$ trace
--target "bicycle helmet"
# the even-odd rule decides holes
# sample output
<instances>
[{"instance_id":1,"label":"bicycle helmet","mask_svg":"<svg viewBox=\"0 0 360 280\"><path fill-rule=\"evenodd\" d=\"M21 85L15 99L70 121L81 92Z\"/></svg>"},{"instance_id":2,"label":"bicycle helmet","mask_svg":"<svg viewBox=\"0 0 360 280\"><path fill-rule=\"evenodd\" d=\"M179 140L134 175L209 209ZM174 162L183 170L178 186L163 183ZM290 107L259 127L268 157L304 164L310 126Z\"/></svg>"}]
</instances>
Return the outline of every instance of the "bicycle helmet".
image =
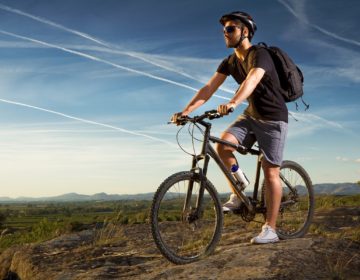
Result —
<instances>
[{"instance_id":1,"label":"bicycle helmet","mask_svg":"<svg viewBox=\"0 0 360 280\"><path fill-rule=\"evenodd\" d=\"M257 29L256 23L250 15L244 12L239 11L235 11L228 14L223 15L220 19L220 23L225 26L225 22L229 20L233 20L235 19L239 20L248 28L249 32L249 39L251 39L256 31Z\"/></svg>"}]
</instances>

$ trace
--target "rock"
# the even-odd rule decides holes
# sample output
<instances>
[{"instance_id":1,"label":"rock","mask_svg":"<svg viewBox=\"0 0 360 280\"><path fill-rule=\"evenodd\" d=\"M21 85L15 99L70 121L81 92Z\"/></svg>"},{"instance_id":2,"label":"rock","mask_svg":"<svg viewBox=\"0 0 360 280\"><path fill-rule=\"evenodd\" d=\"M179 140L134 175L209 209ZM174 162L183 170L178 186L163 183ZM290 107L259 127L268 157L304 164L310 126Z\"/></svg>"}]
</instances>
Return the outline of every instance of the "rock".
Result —
<instances>
[{"instance_id":1,"label":"rock","mask_svg":"<svg viewBox=\"0 0 360 280\"><path fill-rule=\"evenodd\" d=\"M0 237L10 234L12 234L16 231L14 229L10 228L6 228L2 230L0 234Z\"/></svg>"},{"instance_id":2,"label":"rock","mask_svg":"<svg viewBox=\"0 0 360 280\"><path fill-rule=\"evenodd\" d=\"M123 225L116 229L111 228L111 237L105 235L109 233L103 228L69 234L38 244L13 247L3 252L0 256L0 279L42 280L49 279L55 280L120 279L191 279L322 279L334 279L339 276L349 279L360 279L360 261L358 257L360 249L360 244L345 240L332 240L313 235L298 239L287 240L272 244L254 246L249 244L250 237L258 233L259 228L248 227L241 221L237 224L229 224L225 227L221 242L213 254L197 262L181 266L170 263L159 253L152 239L149 225L145 224L131 225Z\"/></svg>"},{"instance_id":3,"label":"rock","mask_svg":"<svg viewBox=\"0 0 360 280\"><path fill-rule=\"evenodd\" d=\"M11 247L3 252L0 256L0 279L3 279L7 277L10 270L10 268L13 256L19 249L18 247Z\"/></svg>"}]
</instances>

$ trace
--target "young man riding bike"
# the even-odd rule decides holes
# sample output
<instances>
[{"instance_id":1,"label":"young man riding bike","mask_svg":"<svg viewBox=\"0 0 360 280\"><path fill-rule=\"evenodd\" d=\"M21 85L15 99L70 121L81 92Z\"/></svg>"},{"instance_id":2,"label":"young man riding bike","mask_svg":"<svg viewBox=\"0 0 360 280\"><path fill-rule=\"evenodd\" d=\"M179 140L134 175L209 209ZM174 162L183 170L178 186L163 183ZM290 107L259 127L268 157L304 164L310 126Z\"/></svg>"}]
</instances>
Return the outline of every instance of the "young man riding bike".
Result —
<instances>
[{"instance_id":1,"label":"young man riding bike","mask_svg":"<svg viewBox=\"0 0 360 280\"><path fill-rule=\"evenodd\" d=\"M288 111L283 97L276 89L280 82L272 58L266 49L252 46L251 40L257 28L255 23L251 16L246 13L236 11L221 17L220 22L224 27L224 37L227 48L234 48L234 54L224 59L207 84L198 91L183 111L172 116L172 121L177 122L179 117L186 116L206 102L226 79L230 75L241 85L231 100L226 104L219 105L217 109L220 114L227 115L231 107L235 108L247 99L249 105L238 119L220 136L224 140L250 148L256 140L264 156L262 162L266 188L266 203L267 209L266 220L259 235L251 239L251 243L260 244L276 242L279 240L275 230L282 194L282 188L279 175L287 132L288 118ZM233 153L236 149L219 144L216 150L224 163L229 169L237 163ZM233 190L229 200L223 206L223 212L231 211L240 207L241 202Z\"/></svg>"}]
</instances>

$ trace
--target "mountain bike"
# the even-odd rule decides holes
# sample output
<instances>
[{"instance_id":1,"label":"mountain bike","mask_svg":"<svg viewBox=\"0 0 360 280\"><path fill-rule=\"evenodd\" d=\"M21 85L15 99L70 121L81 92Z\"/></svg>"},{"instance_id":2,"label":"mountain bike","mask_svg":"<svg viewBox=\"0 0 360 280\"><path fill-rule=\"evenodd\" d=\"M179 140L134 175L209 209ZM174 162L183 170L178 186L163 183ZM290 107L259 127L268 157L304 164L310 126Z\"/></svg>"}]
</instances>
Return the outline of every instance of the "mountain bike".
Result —
<instances>
[{"instance_id":1,"label":"mountain bike","mask_svg":"<svg viewBox=\"0 0 360 280\"><path fill-rule=\"evenodd\" d=\"M221 237L224 218L220 198L214 186L207 178L208 165L211 157L234 187L236 195L243 201L238 209L234 210L234 214L240 215L245 222L252 222L257 214L266 215L266 205L265 201L266 185L264 179L259 190L261 165L263 155L259 148L248 148L225 141L210 134L212 123L204 121L222 117L215 109L198 116L182 118L182 125L188 123L201 130L203 138L201 152L192 156L192 167L190 171L182 171L169 176L159 187L154 195L150 213L151 227L154 240L161 253L170 261L176 264L184 264L196 261L212 253ZM298 238L304 236L307 232L311 223L314 211L314 194L311 180L307 172L297 162L285 160L280 167L280 175L282 186L282 196L276 230L280 239ZM242 186L235 178L224 164L212 146L210 142L229 146L235 148L239 153L257 156L257 162L254 187L251 197L246 195Z\"/></svg>"}]
</instances>

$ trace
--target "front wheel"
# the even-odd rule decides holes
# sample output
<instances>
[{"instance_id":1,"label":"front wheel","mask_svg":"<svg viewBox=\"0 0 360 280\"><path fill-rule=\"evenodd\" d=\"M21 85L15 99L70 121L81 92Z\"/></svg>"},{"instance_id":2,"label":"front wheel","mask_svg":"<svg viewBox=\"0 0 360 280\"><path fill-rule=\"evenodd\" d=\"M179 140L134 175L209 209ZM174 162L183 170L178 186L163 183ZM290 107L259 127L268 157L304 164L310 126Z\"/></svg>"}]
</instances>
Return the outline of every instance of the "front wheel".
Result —
<instances>
[{"instance_id":1,"label":"front wheel","mask_svg":"<svg viewBox=\"0 0 360 280\"><path fill-rule=\"evenodd\" d=\"M282 188L282 195L280 208L276 226L277 228L277 233L280 239L298 238L304 236L307 232L312 221L315 206L313 186L310 178L306 171L298 164L292 161L284 161L280 169L280 177ZM261 194L261 201L265 201L266 191L266 186L264 181Z\"/></svg>"},{"instance_id":2,"label":"front wheel","mask_svg":"<svg viewBox=\"0 0 360 280\"><path fill-rule=\"evenodd\" d=\"M223 217L222 209L218 194L211 182L204 178L203 188L201 188L201 178L199 174L192 172L181 172L173 175L166 179L159 187L154 196L150 214L152 234L156 244L161 253L170 261L176 264L186 264L197 260L213 252L221 236Z\"/></svg>"}]
</instances>

